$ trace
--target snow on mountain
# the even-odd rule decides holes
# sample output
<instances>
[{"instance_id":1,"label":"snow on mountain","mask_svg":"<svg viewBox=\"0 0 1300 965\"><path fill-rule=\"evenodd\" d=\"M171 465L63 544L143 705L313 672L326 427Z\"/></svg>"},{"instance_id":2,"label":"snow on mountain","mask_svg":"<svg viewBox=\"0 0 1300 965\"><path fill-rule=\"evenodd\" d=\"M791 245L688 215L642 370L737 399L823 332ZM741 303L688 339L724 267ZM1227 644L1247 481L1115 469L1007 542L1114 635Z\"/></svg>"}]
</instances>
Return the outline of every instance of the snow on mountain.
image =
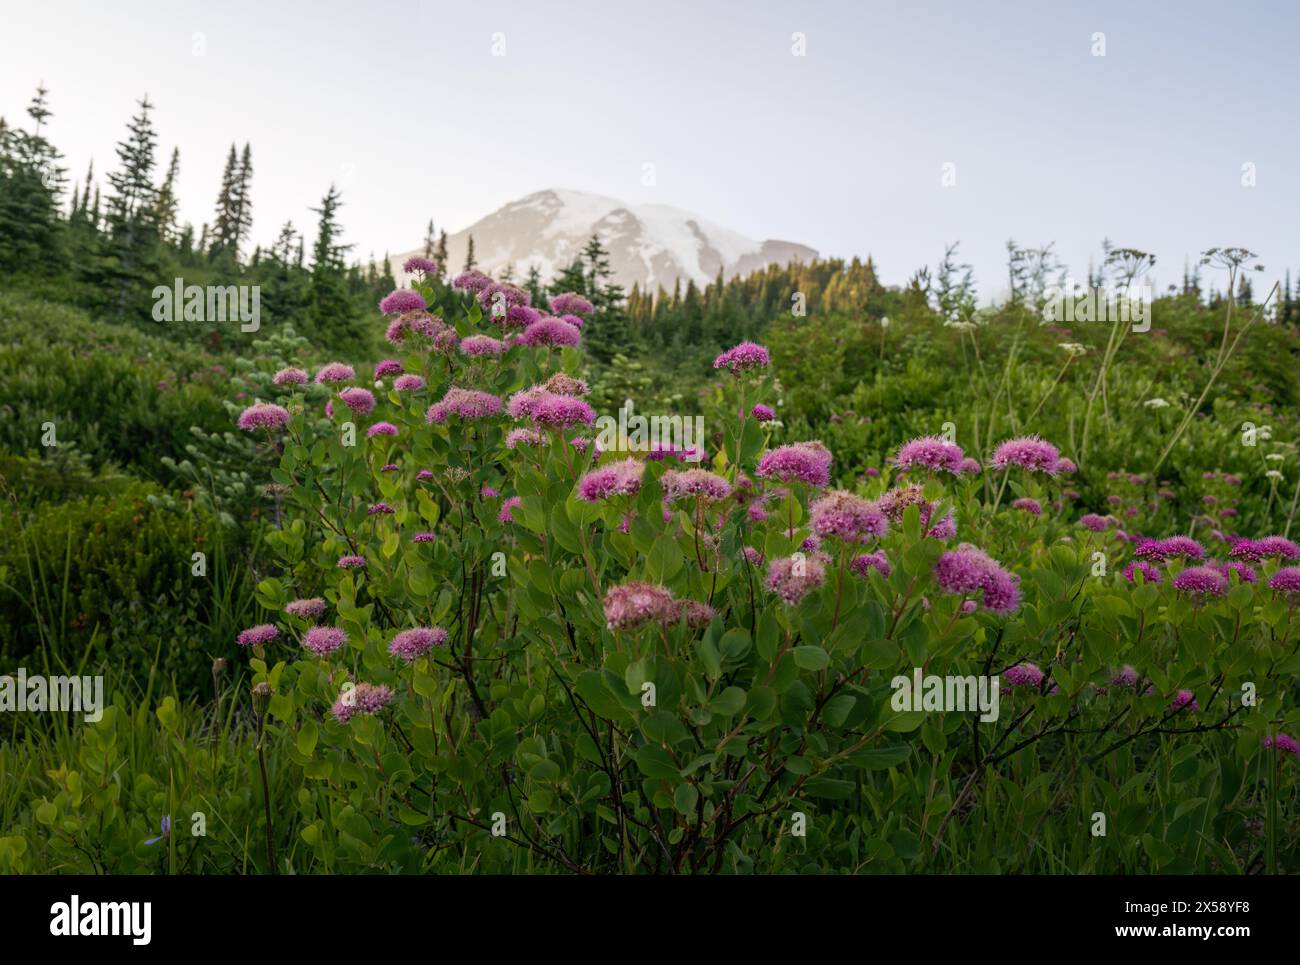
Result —
<instances>
[{"instance_id":1,"label":"snow on mountain","mask_svg":"<svg viewBox=\"0 0 1300 965\"><path fill-rule=\"evenodd\" d=\"M683 210L660 204L631 205L607 196L562 189L548 189L507 204L467 228L448 236L448 262L453 276L464 265L469 237L473 237L478 268L498 278L510 268L518 281L536 264L543 279L548 281L576 258L593 233L598 235L608 251L615 280L627 288L638 282L642 288L672 287L678 279L703 285L715 279L720 269L726 278L750 273L772 263L812 260L818 252L804 245L776 240L757 241ZM393 274L401 284L407 277L400 268L409 255L424 253L417 249L392 258Z\"/></svg>"}]
</instances>

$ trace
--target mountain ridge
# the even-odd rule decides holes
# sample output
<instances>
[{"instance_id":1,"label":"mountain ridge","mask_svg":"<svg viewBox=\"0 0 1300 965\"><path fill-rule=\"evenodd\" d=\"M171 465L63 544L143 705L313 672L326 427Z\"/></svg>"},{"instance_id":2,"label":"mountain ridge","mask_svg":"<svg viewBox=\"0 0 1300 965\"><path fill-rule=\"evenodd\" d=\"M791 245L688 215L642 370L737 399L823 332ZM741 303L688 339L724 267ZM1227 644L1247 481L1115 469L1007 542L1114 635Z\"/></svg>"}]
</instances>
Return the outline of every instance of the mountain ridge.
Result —
<instances>
[{"instance_id":1,"label":"mountain ridge","mask_svg":"<svg viewBox=\"0 0 1300 965\"><path fill-rule=\"evenodd\" d=\"M473 237L478 268L498 278L510 267L516 280L524 279L531 265L536 265L547 282L575 260L593 233L600 237L609 254L615 281L630 289L636 283L643 289L671 288L679 281L703 285L714 280L720 271L727 278L750 273L769 264L812 260L819 253L807 245L776 239L757 241L686 210L659 203L633 205L605 195L550 187L511 201L462 230L448 236L448 276L454 276L465 263L469 237ZM409 256L424 253L421 247L390 258L393 275L402 284L408 279L401 266Z\"/></svg>"}]
</instances>

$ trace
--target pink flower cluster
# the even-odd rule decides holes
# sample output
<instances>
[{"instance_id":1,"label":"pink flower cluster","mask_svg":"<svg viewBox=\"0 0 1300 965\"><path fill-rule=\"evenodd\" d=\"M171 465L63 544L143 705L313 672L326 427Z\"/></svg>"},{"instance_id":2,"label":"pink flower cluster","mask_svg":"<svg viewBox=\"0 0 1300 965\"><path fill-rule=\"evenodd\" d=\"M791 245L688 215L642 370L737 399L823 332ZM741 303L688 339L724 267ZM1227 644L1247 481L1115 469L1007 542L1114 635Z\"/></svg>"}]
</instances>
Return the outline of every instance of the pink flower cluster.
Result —
<instances>
[{"instance_id":1,"label":"pink flower cluster","mask_svg":"<svg viewBox=\"0 0 1300 965\"><path fill-rule=\"evenodd\" d=\"M934 574L939 585L946 593L966 595L980 592L984 608L997 613L1011 613L1018 608L1020 601L1019 579L975 546L963 543L956 550L945 552L935 565Z\"/></svg>"},{"instance_id":2,"label":"pink flower cluster","mask_svg":"<svg viewBox=\"0 0 1300 965\"><path fill-rule=\"evenodd\" d=\"M466 420L485 418L498 414L502 408L501 400L497 396L481 391L453 387L448 389L442 400L430 407L426 417L428 423L444 423L450 415L455 415Z\"/></svg>"}]
</instances>

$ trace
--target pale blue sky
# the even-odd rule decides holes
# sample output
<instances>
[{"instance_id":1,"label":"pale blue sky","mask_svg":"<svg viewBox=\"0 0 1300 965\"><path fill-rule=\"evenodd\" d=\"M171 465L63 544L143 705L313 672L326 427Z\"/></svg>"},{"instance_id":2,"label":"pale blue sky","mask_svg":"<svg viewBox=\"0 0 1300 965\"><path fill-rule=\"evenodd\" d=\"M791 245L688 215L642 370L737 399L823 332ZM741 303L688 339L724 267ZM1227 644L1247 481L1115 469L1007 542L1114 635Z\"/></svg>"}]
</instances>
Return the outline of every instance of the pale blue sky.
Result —
<instances>
[{"instance_id":1,"label":"pale blue sky","mask_svg":"<svg viewBox=\"0 0 1300 965\"><path fill-rule=\"evenodd\" d=\"M1080 277L1102 237L1158 253L1160 283L1177 280L1186 257L1212 245L1245 245L1260 253L1271 278L1300 264L1300 3L799 2L365 2L0 2L0 114L16 121L39 80L50 89L53 137L77 178L93 155L101 179L138 96L149 92L163 155L180 146L182 215L196 224L209 219L228 144L250 140L254 151L254 240L267 242L286 218L310 227L309 208L335 180L344 191L343 225L358 257L415 247L429 217L451 231L530 191L559 186L678 206L754 237L798 240L828 255L873 254L887 282L902 283L916 266L937 263L946 241L960 240L987 296L1002 287L1004 241L1052 242ZM944 163L956 164L957 186L940 186ZM1242 187L1242 164L1255 164L1257 187ZM806 57L791 55L793 33L806 35ZM1091 55L1095 32L1105 32L1106 56ZM655 164L657 185L642 185L644 163ZM493 33L505 34L505 56L493 56Z\"/></svg>"}]
</instances>

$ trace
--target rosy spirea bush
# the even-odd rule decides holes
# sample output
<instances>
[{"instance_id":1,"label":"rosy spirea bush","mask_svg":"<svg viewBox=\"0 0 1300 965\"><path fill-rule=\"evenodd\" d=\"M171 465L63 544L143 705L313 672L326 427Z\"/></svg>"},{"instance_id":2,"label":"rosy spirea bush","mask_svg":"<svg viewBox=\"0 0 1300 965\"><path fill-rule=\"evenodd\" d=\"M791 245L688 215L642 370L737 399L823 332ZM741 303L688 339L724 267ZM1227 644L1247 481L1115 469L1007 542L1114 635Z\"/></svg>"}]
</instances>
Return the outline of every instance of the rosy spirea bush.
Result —
<instances>
[{"instance_id":1,"label":"rosy spirea bush","mask_svg":"<svg viewBox=\"0 0 1300 965\"><path fill-rule=\"evenodd\" d=\"M272 687L271 712L310 783L292 806L302 844L326 863L345 858L370 870L451 867L449 854L481 870L696 872L910 867L921 853L890 815L912 779L933 833L955 834L967 818L932 805L954 779L1014 766L1007 755L1060 754L1062 734L1104 761L1115 743L1149 758L1170 752L1168 714L1195 715L1194 740L1216 740L1243 726L1253 739L1230 742L1245 755L1280 747L1275 724L1234 711L1224 698L1246 674L1261 688L1292 674L1300 591L1289 545L1276 539L1217 562L1189 535L1125 544L1107 516L1072 520L1044 510L1071 465L1049 441L1013 438L992 450L993 493L980 495L981 464L938 436L901 441L891 479L870 478L870 493L837 476L834 453L819 441L777 438L771 407L776 372L766 348L747 342L717 357L720 406L708 419L716 437L699 463L664 442L636 451L599 452L578 346L602 318L581 294L556 296L549 316L521 290L469 271L444 289L428 278L383 300L388 341L400 348L391 388L363 389L345 362L275 380L282 396L240 419L281 453L275 481L288 489L287 519L269 538L284 567L257 587L270 618L240 635L255 681ZM974 725L957 711L896 710L892 680L923 666L927 673L989 676L1013 692L1017 713ZM794 846L779 841L793 812L812 816L813 832ZM997 486L1008 485L1014 497L998 505Z\"/></svg>"}]
</instances>

